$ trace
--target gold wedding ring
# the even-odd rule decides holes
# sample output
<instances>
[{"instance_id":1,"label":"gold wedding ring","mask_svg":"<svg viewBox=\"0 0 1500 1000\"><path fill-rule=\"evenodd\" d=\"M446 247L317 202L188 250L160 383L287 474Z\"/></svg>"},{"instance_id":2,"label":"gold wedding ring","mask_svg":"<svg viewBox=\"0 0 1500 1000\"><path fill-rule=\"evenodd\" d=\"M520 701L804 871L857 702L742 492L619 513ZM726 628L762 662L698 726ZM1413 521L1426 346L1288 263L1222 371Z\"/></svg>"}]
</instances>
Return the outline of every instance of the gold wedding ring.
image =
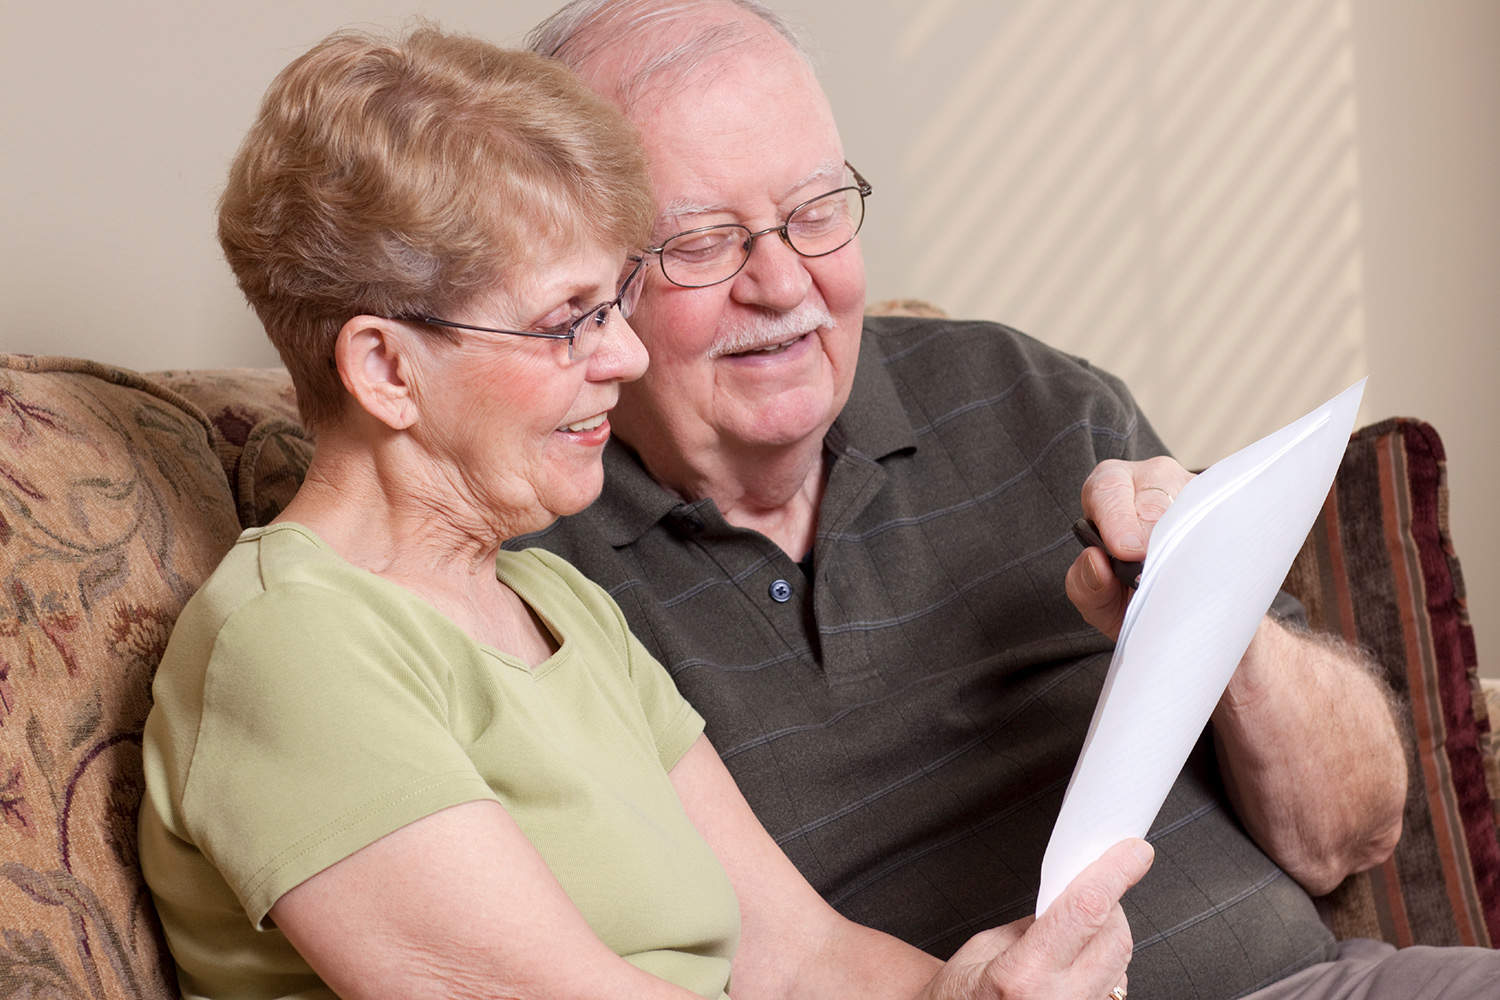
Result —
<instances>
[{"instance_id":1,"label":"gold wedding ring","mask_svg":"<svg viewBox=\"0 0 1500 1000\"><path fill-rule=\"evenodd\" d=\"M1113 1000L1126 1000L1126 989L1122 986L1115 986L1107 996Z\"/></svg>"}]
</instances>

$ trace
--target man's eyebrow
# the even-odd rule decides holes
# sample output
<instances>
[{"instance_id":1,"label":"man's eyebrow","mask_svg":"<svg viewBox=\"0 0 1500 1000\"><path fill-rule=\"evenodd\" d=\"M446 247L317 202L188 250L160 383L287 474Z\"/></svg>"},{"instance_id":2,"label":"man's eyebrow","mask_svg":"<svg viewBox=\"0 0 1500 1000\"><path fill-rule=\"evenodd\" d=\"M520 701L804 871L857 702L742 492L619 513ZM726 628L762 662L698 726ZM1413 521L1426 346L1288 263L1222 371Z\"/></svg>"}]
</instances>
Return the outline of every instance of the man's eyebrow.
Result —
<instances>
[{"instance_id":1,"label":"man's eyebrow","mask_svg":"<svg viewBox=\"0 0 1500 1000\"><path fill-rule=\"evenodd\" d=\"M791 192L799 191L820 179L827 178L831 179L840 175L844 168L844 161L830 159L825 161L792 187Z\"/></svg>"},{"instance_id":2,"label":"man's eyebrow","mask_svg":"<svg viewBox=\"0 0 1500 1000\"><path fill-rule=\"evenodd\" d=\"M707 214L712 212L727 211L726 207L722 205L711 205L689 201L685 199L678 199L663 205L659 207L659 215L673 217L686 215Z\"/></svg>"},{"instance_id":3,"label":"man's eyebrow","mask_svg":"<svg viewBox=\"0 0 1500 1000\"><path fill-rule=\"evenodd\" d=\"M670 218L732 211L729 206L722 204L710 204L682 199L677 199L659 206L659 217ZM820 179L837 177L844 168L843 161L830 159L819 165L808 174L789 187L788 196L810 186Z\"/></svg>"}]
</instances>

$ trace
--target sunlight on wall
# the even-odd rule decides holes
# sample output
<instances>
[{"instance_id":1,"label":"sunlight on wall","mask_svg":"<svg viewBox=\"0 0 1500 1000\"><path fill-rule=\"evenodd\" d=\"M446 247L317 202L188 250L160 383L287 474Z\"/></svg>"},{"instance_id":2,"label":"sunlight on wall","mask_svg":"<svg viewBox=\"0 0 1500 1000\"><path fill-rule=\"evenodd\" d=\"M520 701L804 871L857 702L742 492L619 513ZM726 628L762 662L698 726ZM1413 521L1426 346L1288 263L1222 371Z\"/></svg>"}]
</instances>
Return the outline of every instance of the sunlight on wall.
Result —
<instances>
[{"instance_id":1,"label":"sunlight on wall","mask_svg":"<svg viewBox=\"0 0 1500 1000\"><path fill-rule=\"evenodd\" d=\"M896 0L902 31L896 46L898 66L915 81L902 99L930 104L903 156L901 181L914 191L900 223L911 291L958 315L1000 319L1117 373L1132 387L1161 434L1188 465L1204 465L1290 420L1365 374L1352 44L1349 0L1289 0L1207 4L1189 0L1021 0L978 14L951 0Z\"/></svg>"}]
</instances>

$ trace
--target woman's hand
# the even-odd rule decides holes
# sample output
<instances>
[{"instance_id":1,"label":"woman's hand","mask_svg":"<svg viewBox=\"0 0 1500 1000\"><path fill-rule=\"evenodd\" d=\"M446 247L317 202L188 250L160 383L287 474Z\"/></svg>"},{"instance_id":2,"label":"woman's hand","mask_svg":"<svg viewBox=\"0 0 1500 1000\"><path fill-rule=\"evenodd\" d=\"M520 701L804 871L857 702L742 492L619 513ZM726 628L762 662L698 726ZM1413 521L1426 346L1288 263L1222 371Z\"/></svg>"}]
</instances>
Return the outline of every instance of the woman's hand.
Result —
<instances>
[{"instance_id":1,"label":"woman's hand","mask_svg":"<svg viewBox=\"0 0 1500 1000\"><path fill-rule=\"evenodd\" d=\"M1126 985L1125 970L1132 953L1132 938L1118 898L1147 872L1154 852L1145 841L1132 840L1119 843L1084 870L1040 918L1028 918L975 935L952 957L923 993L925 1000L1105 1000L1112 989Z\"/></svg>"}]
</instances>

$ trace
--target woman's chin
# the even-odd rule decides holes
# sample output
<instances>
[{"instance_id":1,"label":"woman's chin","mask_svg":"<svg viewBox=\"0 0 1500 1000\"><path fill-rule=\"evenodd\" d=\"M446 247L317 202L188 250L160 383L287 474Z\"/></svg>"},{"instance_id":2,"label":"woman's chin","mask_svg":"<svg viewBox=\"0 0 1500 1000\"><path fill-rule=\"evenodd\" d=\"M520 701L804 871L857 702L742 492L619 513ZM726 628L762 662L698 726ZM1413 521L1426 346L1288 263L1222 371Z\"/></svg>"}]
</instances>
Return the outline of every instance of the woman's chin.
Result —
<instances>
[{"instance_id":1,"label":"woman's chin","mask_svg":"<svg viewBox=\"0 0 1500 1000\"><path fill-rule=\"evenodd\" d=\"M595 474L587 480L574 484L576 488L560 492L556 495L546 498L545 510L538 511L538 515L545 521L540 527L548 526L559 518L579 513L591 505L601 495L603 484L602 466L594 470Z\"/></svg>"},{"instance_id":2,"label":"woman's chin","mask_svg":"<svg viewBox=\"0 0 1500 1000\"><path fill-rule=\"evenodd\" d=\"M503 512L500 521L504 526L504 538L508 539L540 531L548 527L561 517L577 514L587 508L601 494L604 478L602 463L596 453L594 461L580 468L574 468L566 478L552 476L539 483L533 479L532 489L527 492L528 505L521 509L512 508Z\"/></svg>"}]
</instances>

